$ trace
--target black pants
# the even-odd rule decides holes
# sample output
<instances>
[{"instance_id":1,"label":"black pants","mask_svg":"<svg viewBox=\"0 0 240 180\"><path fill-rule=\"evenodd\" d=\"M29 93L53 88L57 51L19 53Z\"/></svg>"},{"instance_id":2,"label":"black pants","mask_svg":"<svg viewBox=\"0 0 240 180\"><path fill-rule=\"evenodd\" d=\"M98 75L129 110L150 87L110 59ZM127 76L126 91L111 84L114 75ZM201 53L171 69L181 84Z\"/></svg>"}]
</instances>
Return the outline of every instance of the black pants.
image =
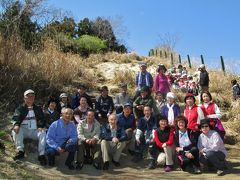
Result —
<instances>
[{"instance_id":1,"label":"black pants","mask_svg":"<svg viewBox=\"0 0 240 180\"><path fill-rule=\"evenodd\" d=\"M213 166L218 170L224 170L225 166L225 154L223 152L219 151L208 151L205 156L203 155L200 156L200 162L205 165L209 166Z\"/></svg>"}]
</instances>

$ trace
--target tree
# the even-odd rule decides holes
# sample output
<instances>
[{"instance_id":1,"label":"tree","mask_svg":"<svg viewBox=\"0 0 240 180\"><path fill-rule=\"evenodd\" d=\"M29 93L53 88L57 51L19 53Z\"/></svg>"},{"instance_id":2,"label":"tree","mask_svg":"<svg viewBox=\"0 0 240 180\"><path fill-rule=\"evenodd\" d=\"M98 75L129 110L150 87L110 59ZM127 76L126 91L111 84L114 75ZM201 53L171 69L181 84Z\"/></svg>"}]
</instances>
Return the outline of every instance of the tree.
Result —
<instances>
[{"instance_id":1,"label":"tree","mask_svg":"<svg viewBox=\"0 0 240 180\"><path fill-rule=\"evenodd\" d=\"M93 35L93 31L94 32L92 25L93 26L92 22L87 18L85 18L78 23L78 28L77 33L78 37L82 36L83 35Z\"/></svg>"}]
</instances>

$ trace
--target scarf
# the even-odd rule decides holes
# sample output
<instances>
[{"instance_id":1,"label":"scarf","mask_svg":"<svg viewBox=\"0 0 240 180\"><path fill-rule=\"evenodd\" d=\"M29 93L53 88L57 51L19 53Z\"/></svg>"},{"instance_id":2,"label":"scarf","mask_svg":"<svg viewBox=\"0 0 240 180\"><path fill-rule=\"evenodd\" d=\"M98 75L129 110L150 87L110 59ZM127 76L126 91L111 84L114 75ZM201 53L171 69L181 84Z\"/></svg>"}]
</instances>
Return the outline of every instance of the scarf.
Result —
<instances>
[{"instance_id":1,"label":"scarf","mask_svg":"<svg viewBox=\"0 0 240 180\"><path fill-rule=\"evenodd\" d=\"M150 73L146 72L145 73L139 72L138 79L138 86L140 89L141 85L145 84L145 83L142 82L144 81L142 75L146 74L145 75L145 77L146 86L150 87L150 81L149 74Z\"/></svg>"},{"instance_id":2,"label":"scarf","mask_svg":"<svg viewBox=\"0 0 240 180\"><path fill-rule=\"evenodd\" d=\"M168 121L169 125L174 125L174 111L173 110L174 104L171 105L171 107L168 103L167 105L168 109Z\"/></svg>"}]
</instances>

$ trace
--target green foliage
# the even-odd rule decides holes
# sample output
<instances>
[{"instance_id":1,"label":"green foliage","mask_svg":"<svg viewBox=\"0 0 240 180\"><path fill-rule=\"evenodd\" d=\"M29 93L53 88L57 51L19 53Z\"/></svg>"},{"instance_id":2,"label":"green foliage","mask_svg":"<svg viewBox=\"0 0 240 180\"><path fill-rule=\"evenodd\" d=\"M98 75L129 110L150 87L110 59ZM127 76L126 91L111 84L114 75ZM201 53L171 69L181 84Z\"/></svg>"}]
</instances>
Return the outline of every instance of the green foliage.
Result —
<instances>
[{"instance_id":1,"label":"green foliage","mask_svg":"<svg viewBox=\"0 0 240 180\"><path fill-rule=\"evenodd\" d=\"M82 36L83 35L93 35L93 31L92 22L87 18L85 18L78 23L78 28L77 33L78 37Z\"/></svg>"},{"instance_id":2,"label":"green foliage","mask_svg":"<svg viewBox=\"0 0 240 180\"><path fill-rule=\"evenodd\" d=\"M107 47L104 41L97 37L86 35L84 35L79 38L75 40L75 43L79 53L83 56L87 57L90 53L102 53L106 51Z\"/></svg>"}]
</instances>

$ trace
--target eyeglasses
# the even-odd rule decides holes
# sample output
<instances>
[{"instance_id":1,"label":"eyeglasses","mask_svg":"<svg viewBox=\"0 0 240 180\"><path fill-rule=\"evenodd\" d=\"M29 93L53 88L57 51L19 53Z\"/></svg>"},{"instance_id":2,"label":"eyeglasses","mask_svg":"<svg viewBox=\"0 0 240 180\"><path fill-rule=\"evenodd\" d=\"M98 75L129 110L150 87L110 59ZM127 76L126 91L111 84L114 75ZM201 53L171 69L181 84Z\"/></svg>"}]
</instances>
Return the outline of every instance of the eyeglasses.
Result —
<instances>
[{"instance_id":1,"label":"eyeglasses","mask_svg":"<svg viewBox=\"0 0 240 180\"><path fill-rule=\"evenodd\" d=\"M201 128L206 128L210 126L206 125L205 126L201 126Z\"/></svg>"}]
</instances>

